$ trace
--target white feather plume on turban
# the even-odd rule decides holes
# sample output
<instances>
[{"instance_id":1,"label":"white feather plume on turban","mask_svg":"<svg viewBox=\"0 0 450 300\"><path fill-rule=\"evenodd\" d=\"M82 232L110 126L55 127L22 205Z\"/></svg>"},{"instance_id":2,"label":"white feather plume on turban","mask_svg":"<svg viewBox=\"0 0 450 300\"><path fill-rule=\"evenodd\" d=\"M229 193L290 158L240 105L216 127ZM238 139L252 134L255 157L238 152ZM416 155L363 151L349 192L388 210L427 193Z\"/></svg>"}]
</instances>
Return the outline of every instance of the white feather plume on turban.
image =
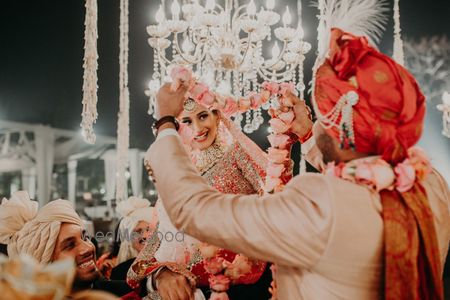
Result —
<instances>
[{"instance_id":1,"label":"white feather plume on turban","mask_svg":"<svg viewBox=\"0 0 450 300\"><path fill-rule=\"evenodd\" d=\"M119 227L119 236L122 237L117 261L119 264L132 258L137 256L138 252L132 247L131 238L134 229L141 220L149 223L151 228L155 227L158 220L156 210L150 206L150 202L145 199L132 196L126 200L121 202L117 206L117 211L122 217Z\"/></svg>"},{"instance_id":2,"label":"white feather plume on turban","mask_svg":"<svg viewBox=\"0 0 450 300\"><path fill-rule=\"evenodd\" d=\"M0 243L7 244L8 255L12 258L16 257L22 253L27 254L33 257L41 263L47 263L51 261L61 224L66 223L75 224L83 227L82 221L69 201L61 199L49 202L39 210L37 202L30 200L27 192L22 191L18 191L11 196L10 200L4 199L0 206Z\"/></svg>"}]
</instances>

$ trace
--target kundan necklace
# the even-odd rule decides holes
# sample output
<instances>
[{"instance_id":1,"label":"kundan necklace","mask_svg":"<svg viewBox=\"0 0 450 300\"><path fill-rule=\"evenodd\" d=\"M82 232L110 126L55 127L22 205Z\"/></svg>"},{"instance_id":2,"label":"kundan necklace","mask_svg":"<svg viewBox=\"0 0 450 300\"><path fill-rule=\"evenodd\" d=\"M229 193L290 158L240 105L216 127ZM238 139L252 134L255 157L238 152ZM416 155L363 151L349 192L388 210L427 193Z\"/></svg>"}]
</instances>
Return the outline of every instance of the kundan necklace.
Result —
<instances>
[{"instance_id":1,"label":"kundan necklace","mask_svg":"<svg viewBox=\"0 0 450 300\"><path fill-rule=\"evenodd\" d=\"M199 152L196 157L196 162L195 164L199 172L202 174L211 168L219 159L223 157L227 149L227 147L220 142L217 138L216 139L213 144L206 149Z\"/></svg>"}]
</instances>

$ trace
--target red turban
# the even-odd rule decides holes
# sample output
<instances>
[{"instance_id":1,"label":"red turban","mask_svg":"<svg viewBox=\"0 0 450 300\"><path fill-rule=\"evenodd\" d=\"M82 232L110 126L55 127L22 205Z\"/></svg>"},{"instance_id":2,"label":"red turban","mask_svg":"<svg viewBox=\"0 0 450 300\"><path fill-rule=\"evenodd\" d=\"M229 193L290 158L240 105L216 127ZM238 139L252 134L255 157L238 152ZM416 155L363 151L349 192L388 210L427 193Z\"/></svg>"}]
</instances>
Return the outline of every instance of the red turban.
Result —
<instances>
[{"instance_id":1,"label":"red turban","mask_svg":"<svg viewBox=\"0 0 450 300\"><path fill-rule=\"evenodd\" d=\"M380 155L389 162L397 162L403 160L407 154L407 149L415 144L421 136L425 111L425 99L412 75L404 68L387 56L381 53L369 45L366 37L357 37L333 27L331 36L329 58L317 69L315 81L314 97L320 113L324 115L331 111L340 98L349 91L354 91L359 94L359 102L353 106L353 125L356 151L364 153ZM340 139L339 128L332 127L329 131L335 138Z\"/></svg>"}]
</instances>

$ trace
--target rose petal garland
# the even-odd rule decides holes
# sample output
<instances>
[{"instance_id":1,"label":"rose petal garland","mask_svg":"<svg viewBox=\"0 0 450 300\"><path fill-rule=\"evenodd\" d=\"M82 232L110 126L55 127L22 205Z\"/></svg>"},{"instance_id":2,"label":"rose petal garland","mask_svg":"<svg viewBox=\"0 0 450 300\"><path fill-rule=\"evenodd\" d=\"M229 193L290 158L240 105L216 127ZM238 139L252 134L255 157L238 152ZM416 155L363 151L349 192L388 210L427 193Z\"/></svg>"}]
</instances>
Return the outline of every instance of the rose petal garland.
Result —
<instances>
[{"instance_id":1,"label":"rose petal garland","mask_svg":"<svg viewBox=\"0 0 450 300\"><path fill-rule=\"evenodd\" d=\"M226 117L230 117L238 112L242 113L252 109L257 109L266 103L272 97L277 97L279 106L283 107L284 111L279 111L273 108L268 111L272 118L269 122L273 133L268 138L271 146L268 150L268 155L269 163L266 170L266 174L264 190L267 193L280 192L292 176L290 165L290 150L292 145L297 139L290 133L290 129L295 116L293 110L294 103L292 97L288 97L289 93L296 95L295 87L293 83L287 83L265 82L261 85L262 89L259 93L253 92L246 96L238 99L234 99L230 96L226 97L211 91L206 85L195 80L191 71L185 67L181 66L174 66L170 73L173 81L171 87L174 91L183 84L187 89L186 98L189 97L193 99L198 103L210 109L220 110ZM246 272L246 267L237 268L232 266L236 263L234 262L230 265L225 266L212 255L205 259L205 269L209 268L211 272L210 285L213 291L209 300L228 300L228 296L226 292L229 286L229 277L235 277ZM276 288L275 276L269 289L272 294L272 299L276 299ZM185 139L188 138L188 134L183 130ZM245 265L240 257L239 265ZM271 268L273 273L276 271L274 264ZM224 270L224 274L215 275ZM216 289L223 286L224 289Z\"/></svg>"},{"instance_id":2,"label":"rose petal garland","mask_svg":"<svg viewBox=\"0 0 450 300\"><path fill-rule=\"evenodd\" d=\"M423 180L427 174L432 173L431 165L423 150L417 147L408 149L408 156L404 161L399 163L394 167L379 157L373 157L352 161L348 163L340 163L336 165L333 163L329 163L324 170L324 174L341 178L355 183L367 185L378 192L384 189L393 190L394 188L401 193L406 192L412 188L416 180Z\"/></svg>"}]
</instances>

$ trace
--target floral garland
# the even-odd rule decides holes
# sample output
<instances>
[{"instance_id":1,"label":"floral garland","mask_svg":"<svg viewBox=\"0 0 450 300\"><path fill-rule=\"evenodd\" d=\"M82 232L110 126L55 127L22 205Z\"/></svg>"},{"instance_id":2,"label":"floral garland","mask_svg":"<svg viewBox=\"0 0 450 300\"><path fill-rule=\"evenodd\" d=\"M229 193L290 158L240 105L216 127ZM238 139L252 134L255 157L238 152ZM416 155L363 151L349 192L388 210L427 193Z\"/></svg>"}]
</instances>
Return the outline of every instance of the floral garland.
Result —
<instances>
[{"instance_id":1,"label":"floral garland","mask_svg":"<svg viewBox=\"0 0 450 300\"><path fill-rule=\"evenodd\" d=\"M292 175L290 164L290 148L297 138L291 131L291 126L295 116L293 110L294 104L288 93L295 95L296 91L293 83L286 83L264 82L260 93L252 92L248 96L235 99L230 96L224 96L209 90L208 86L197 81L194 77L191 70L182 66L174 66L170 73L173 81L171 87L174 92L182 85L187 87L186 98L192 98L198 103L210 109L220 110L227 118L239 112L243 113L251 109L256 109L265 104L272 98L276 98L275 107L268 109L271 118L269 122L272 132L268 137L271 146L268 150L268 158L269 162L266 171L264 191L270 193L281 191L286 183L291 179ZM245 256L237 255L235 259L231 264L222 258L214 256L217 251L212 254L215 247L210 245L203 245L200 250L204 258L205 269L211 274L209 281L212 292L210 299L220 299L227 300L228 296L226 293L233 278L238 278L247 272L251 267L250 263ZM272 299L277 299L277 287L275 279L276 267L274 264L271 268L273 276L273 280L269 289L272 294ZM182 139L189 140L187 136L181 133ZM183 128L181 132L187 132Z\"/></svg>"},{"instance_id":2,"label":"floral garland","mask_svg":"<svg viewBox=\"0 0 450 300\"><path fill-rule=\"evenodd\" d=\"M199 250L203 258L204 269L211 275L208 279L212 293L209 300L228 300L229 298L226 292L229 288L231 283L235 282L243 276L251 272L252 268L251 261L243 255L237 254L232 262L230 262L220 256L219 248L215 246L204 243L199 244Z\"/></svg>"},{"instance_id":3,"label":"floral garland","mask_svg":"<svg viewBox=\"0 0 450 300\"><path fill-rule=\"evenodd\" d=\"M95 144L96 137L93 126L96 121L98 116L97 109L97 92L98 88L97 84L98 78L97 74L98 62L97 42L98 34L97 21L98 17L96 0L86 0L85 7L86 7L85 28L84 62L83 65L84 70L83 81L83 96L82 103L83 107L82 114L82 121L80 125L82 129L83 137L86 142L90 144Z\"/></svg>"},{"instance_id":4,"label":"floral garland","mask_svg":"<svg viewBox=\"0 0 450 300\"><path fill-rule=\"evenodd\" d=\"M372 189L378 192L385 189L391 190L395 189L401 193L409 191L413 186L415 182L423 180L427 174L431 173L432 169L429 159L426 155L423 150L417 147L408 148L408 156L403 162L399 163L394 167L379 157L372 157L356 160L346 163L340 163L335 166L334 162L328 164L324 170L324 175L334 176L359 184L364 184L368 186Z\"/></svg>"}]
</instances>

